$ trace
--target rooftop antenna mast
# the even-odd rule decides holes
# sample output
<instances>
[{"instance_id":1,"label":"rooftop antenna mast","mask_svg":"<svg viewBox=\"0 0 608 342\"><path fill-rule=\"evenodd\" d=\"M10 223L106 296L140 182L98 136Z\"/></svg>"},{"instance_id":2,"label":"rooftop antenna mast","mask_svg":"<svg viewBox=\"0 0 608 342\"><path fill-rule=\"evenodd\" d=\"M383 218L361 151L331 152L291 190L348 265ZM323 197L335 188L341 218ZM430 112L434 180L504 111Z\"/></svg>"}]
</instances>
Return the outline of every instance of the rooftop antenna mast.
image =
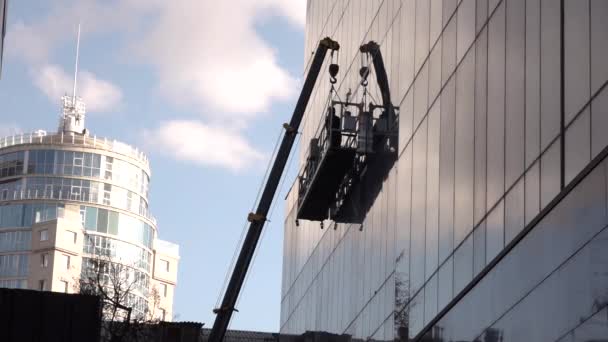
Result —
<instances>
[{"instance_id":1,"label":"rooftop antenna mast","mask_svg":"<svg viewBox=\"0 0 608 342\"><path fill-rule=\"evenodd\" d=\"M79 22L78 26L77 37L76 52L75 65L74 74L73 91L73 95L72 97L74 105L76 100L77 79L78 70L79 54L80 37L81 31L81 26Z\"/></svg>"},{"instance_id":2,"label":"rooftop antenna mast","mask_svg":"<svg viewBox=\"0 0 608 342\"><path fill-rule=\"evenodd\" d=\"M76 53L74 73L73 91L71 96L66 95L62 97L63 106L59 126L59 132L61 133L74 135L75 134L84 135L88 134L86 129L84 128L85 110L85 106L83 101L77 97L77 82L79 58L79 51L81 30L81 26L79 22L77 32Z\"/></svg>"}]
</instances>

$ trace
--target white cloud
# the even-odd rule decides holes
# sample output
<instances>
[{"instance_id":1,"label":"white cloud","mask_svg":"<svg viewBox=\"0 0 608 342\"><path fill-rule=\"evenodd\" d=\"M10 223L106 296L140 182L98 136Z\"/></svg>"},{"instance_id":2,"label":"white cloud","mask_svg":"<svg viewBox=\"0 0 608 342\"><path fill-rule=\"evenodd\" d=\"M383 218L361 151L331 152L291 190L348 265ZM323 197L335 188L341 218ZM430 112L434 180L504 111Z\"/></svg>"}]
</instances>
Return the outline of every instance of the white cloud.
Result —
<instances>
[{"instance_id":1,"label":"white cloud","mask_svg":"<svg viewBox=\"0 0 608 342\"><path fill-rule=\"evenodd\" d=\"M20 21L19 21L10 28L6 37L6 47L5 49L7 56L18 58L30 63L37 63L37 62L48 58L52 43L55 39L52 34L43 35L41 29L27 25Z\"/></svg>"},{"instance_id":2,"label":"white cloud","mask_svg":"<svg viewBox=\"0 0 608 342\"><path fill-rule=\"evenodd\" d=\"M160 90L176 103L202 106L204 116L212 117L229 112L237 116L249 117L257 113L267 111L272 101L289 99L295 92L298 82L278 64L276 51L255 31L256 18L265 16L269 9L286 16L294 25L303 25L299 15L305 11L297 11L296 1L265 0L261 1L241 0L219 1L177 0L168 3L158 12L158 20L151 31L145 33L142 40L134 45L140 59L154 66L159 76Z\"/></svg>"},{"instance_id":3,"label":"white cloud","mask_svg":"<svg viewBox=\"0 0 608 342\"><path fill-rule=\"evenodd\" d=\"M258 20L273 15L284 17L292 26L303 28L305 21L306 2L302 0L242 0L220 1L180 0L168 1L134 0L122 1L81 0L61 0L55 4L46 16L34 22L26 23L19 20L9 28L7 35L7 54L25 61L36 68L50 63L54 50L74 40L76 20L82 22L84 45L91 44L89 37L98 34L111 33L118 34L125 44L125 62L150 64L158 77L157 89L175 104L194 106L206 117L224 116L226 112L246 118L268 110L273 101L289 99L294 94L298 84L297 80L278 64L277 53L258 33L255 26Z\"/></svg>"},{"instance_id":4,"label":"white cloud","mask_svg":"<svg viewBox=\"0 0 608 342\"><path fill-rule=\"evenodd\" d=\"M149 66L156 78L155 90L176 107L194 110L205 122L173 120L166 123L163 128L147 134L180 148L176 158L193 161L201 165L211 165L238 170L260 158L261 154L249 144L242 134L250 121L268 110L273 103L290 99L297 93L298 81L279 62L278 52L259 33L256 26L273 16L281 17L292 27L303 29L305 22L306 0L236 0L226 1L176 0L172 1L150 0L109 1L105 0L57 0L46 15L29 22L17 21L9 27L6 38L7 56L21 60L31 68L34 83L54 102L72 87L72 76L59 67L54 59L58 50L73 46L77 21L82 23L82 52L100 37L113 39L119 48L117 53L124 63ZM122 90L108 80L103 80L89 72L82 72L79 77L79 91L90 111L102 111L110 109L122 98ZM196 144L184 145L169 138L167 125L194 131L210 139L203 141L209 149L192 151ZM221 147L211 142L224 139L232 142L225 147ZM220 121L233 128L227 132L214 123ZM81 65L86 69L87 61L81 58ZM211 151L220 148L217 153Z\"/></svg>"},{"instance_id":5,"label":"white cloud","mask_svg":"<svg viewBox=\"0 0 608 342\"><path fill-rule=\"evenodd\" d=\"M93 73L86 71L79 72L77 95L83 99L87 107L87 111L92 112L109 111L116 107L120 102L122 98L122 92L118 87L108 81L97 78ZM73 89L73 76L67 74L60 66L48 64L32 70L32 75L35 85L52 101L59 101L61 97L66 94L71 94Z\"/></svg>"},{"instance_id":6,"label":"white cloud","mask_svg":"<svg viewBox=\"0 0 608 342\"><path fill-rule=\"evenodd\" d=\"M256 163L264 160L264 154L256 149L238 133L219 126L207 125L201 122L192 120L173 120L162 123L155 131L144 131L145 145L161 153L180 160L194 163L203 166L207 166L225 168L236 172L252 166Z\"/></svg>"},{"instance_id":7,"label":"white cloud","mask_svg":"<svg viewBox=\"0 0 608 342\"><path fill-rule=\"evenodd\" d=\"M299 27L304 28L306 21L306 0L258 0L258 5L263 8L265 7L275 11L278 14L284 16L294 25Z\"/></svg>"},{"instance_id":8,"label":"white cloud","mask_svg":"<svg viewBox=\"0 0 608 342\"><path fill-rule=\"evenodd\" d=\"M82 38L85 48L89 41L88 38L97 34L120 32L122 37L140 24L140 20L154 1L150 0L121 0L117 1L97 0L54 0L49 7L49 11L29 22L24 22L21 18L10 16L14 23L7 28L5 52L7 56L23 60L30 64L36 65L49 63L56 50L73 47L78 23L82 23Z\"/></svg>"},{"instance_id":9,"label":"white cloud","mask_svg":"<svg viewBox=\"0 0 608 342\"><path fill-rule=\"evenodd\" d=\"M120 104L122 97L122 92L120 88L108 81L97 78L93 73L84 70L79 76L78 81L79 85L78 93L83 99L90 111L110 111Z\"/></svg>"}]
</instances>

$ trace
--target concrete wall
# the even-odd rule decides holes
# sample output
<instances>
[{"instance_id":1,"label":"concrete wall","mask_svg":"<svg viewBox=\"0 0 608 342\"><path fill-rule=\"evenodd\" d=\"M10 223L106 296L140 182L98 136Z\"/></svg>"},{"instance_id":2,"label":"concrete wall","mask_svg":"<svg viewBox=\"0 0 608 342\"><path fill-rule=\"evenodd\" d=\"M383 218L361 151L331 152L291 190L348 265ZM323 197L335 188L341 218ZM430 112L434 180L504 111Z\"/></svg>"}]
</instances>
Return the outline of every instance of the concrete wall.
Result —
<instances>
[{"instance_id":1,"label":"concrete wall","mask_svg":"<svg viewBox=\"0 0 608 342\"><path fill-rule=\"evenodd\" d=\"M46 282L44 290L49 291L73 293L77 291L76 286L81 267L84 233L81 226L80 217L77 206L66 206L63 218L32 225L32 252L29 260L30 264L28 280L28 287L39 291L41 279ZM45 230L48 238L46 241L41 241L41 235ZM48 258L46 267L42 266L43 254ZM69 266L66 262L69 257Z\"/></svg>"}]
</instances>

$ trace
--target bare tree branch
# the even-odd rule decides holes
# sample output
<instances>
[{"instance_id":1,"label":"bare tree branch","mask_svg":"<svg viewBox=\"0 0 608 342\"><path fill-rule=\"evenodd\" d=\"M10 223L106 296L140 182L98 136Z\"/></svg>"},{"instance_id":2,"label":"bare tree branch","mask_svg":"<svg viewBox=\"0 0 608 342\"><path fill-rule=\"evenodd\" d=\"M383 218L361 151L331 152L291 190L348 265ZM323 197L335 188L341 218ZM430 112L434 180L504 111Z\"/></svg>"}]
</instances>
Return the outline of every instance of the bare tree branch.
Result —
<instances>
[{"instance_id":1,"label":"bare tree branch","mask_svg":"<svg viewBox=\"0 0 608 342\"><path fill-rule=\"evenodd\" d=\"M144 273L137 268L135 264L131 265L124 264L119 260L113 260L111 255L102 254L92 258L85 258L81 276L78 280L76 291L80 293L99 296L102 302L102 325L101 340L107 342L125 342L148 341L152 332L151 325L160 322L155 316L156 308L160 302L160 297L156 289L149 290L149 283Z\"/></svg>"}]
</instances>

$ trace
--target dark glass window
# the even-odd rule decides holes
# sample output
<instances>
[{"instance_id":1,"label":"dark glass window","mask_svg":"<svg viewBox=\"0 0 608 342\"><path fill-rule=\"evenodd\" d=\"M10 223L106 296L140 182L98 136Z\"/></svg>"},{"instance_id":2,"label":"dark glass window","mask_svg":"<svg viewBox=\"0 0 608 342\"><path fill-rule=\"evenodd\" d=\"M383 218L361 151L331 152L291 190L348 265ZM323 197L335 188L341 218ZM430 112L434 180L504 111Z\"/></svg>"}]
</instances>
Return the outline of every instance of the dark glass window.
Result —
<instances>
[{"instance_id":1,"label":"dark glass window","mask_svg":"<svg viewBox=\"0 0 608 342\"><path fill-rule=\"evenodd\" d=\"M402 151L406 146L409 142L412 134L412 127L414 106L413 99L413 91L410 91L405 97L400 106L399 129L399 150Z\"/></svg>"},{"instance_id":2,"label":"dark glass window","mask_svg":"<svg viewBox=\"0 0 608 342\"><path fill-rule=\"evenodd\" d=\"M525 107L524 103L525 87L525 18L525 1L519 0L510 0L506 8L507 12L506 51L506 70L505 131L505 146L506 150L505 161L505 188L508 189L523 172L524 168L525 138Z\"/></svg>"},{"instance_id":3,"label":"dark glass window","mask_svg":"<svg viewBox=\"0 0 608 342\"><path fill-rule=\"evenodd\" d=\"M55 160L55 151L51 150L30 150L28 158L28 173L49 174L53 173L54 164Z\"/></svg>"},{"instance_id":4,"label":"dark glass window","mask_svg":"<svg viewBox=\"0 0 608 342\"><path fill-rule=\"evenodd\" d=\"M450 76L454 70L456 65L456 21L454 17L448 24L444 31L442 35L442 53L443 51L442 60L442 84L445 84ZM446 12L445 1L444 3L444 21Z\"/></svg>"},{"instance_id":5,"label":"dark glass window","mask_svg":"<svg viewBox=\"0 0 608 342\"><path fill-rule=\"evenodd\" d=\"M492 207L504 193L504 154L505 148L504 144L505 106L505 12L504 1L499 6L489 22L488 51L488 94L487 133L488 137L492 137L487 140L487 208Z\"/></svg>"},{"instance_id":6,"label":"dark glass window","mask_svg":"<svg viewBox=\"0 0 608 342\"><path fill-rule=\"evenodd\" d=\"M442 49L441 38L431 52L429 60L429 106L433 102L438 95L442 85L441 80L441 76L442 68L441 64L442 54Z\"/></svg>"},{"instance_id":7,"label":"dark glass window","mask_svg":"<svg viewBox=\"0 0 608 342\"><path fill-rule=\"evenodd\" d=\"M474 40L475 34L476 5L475 0L462 0L457 11L457 61L459 62L463 57Z\"/></svg>"},{"instance_id":8,"label":"dark glass window","mask_svg":"<svg viewBox=\"0 0 608 342\"><path fill-rule=\"evenodd\" d=\"M483 220L476 228L473 233L473 249L474 247L473 256L473 266L474 276L478 274L486 265L486 224Z\"/></svg>"},{"instance_id":9,"label":"dark glass window","mask_svg":"<svg viewBox=\"0 0 608 342\"><path fill-rule=\"evenodd\" d=\"M568 124L583 107L590 97L590 44L589 21L589 0L564 0L564 77L565 81L564 88L565 123Z\"/></svg>"},{"instance_id":10,"label":"dark glass window","mask_svg":"<svg viewBox=\"0 0 608 342\"><path fill-rule=\"evenodd\" d=\"M412 151L411 147L408 147L398 160L398 180L397 184L399 191L397 193L397 230L396 234L397 238L397 244L396 248L397 252L397 260L403 258L406 260L405 265L406 270L401 267L402 272L409 272L409 260L411 205L411 191L412 181L411 177L412 173Z\"/></svg>"},{"instance_id":11,"label":"dark glass window","mask_svg":"<svg viewBox=\"0 0 608 342\"><path fill-rule=\"evenodd\" d=\"M438 308L438 275L436 272L427 283L424 290L425 299L424 320L424 324L427 324L436 316Z\"/></svg>"},{"instance_id":12,"label":"dark glass window","mask_svg":"<svg viewBox=\"0 0 608 342\"><path fill-rule=\"evenodd\" d=\"M426 205L426 180L427 140L427 120L425 119L416 133L414 137L413 146L413 174L412 179L411 242L410 279L411 283L410 287L414 293L421 287L425 279L425 225L426 217L425 213Z\"/></svg>"},{"instance_id":13,"label":"dark glass window","mask_svg":"<svg viewBox=\"0 0 608 342\"><path fill-rule=\"evenodd\" d=\"M400 55L402 60L400 64L399 85L399 94L405 94L410 87L414 76L414 61L415 41L416 4L416 0L405 0L402 2L401 15L401 36ZM400 129L400 135L404 131ZM363 3L367 3L367 1L363 1ZM403 109L401 111L403 114Z\"/></svg>"},{"instance_id":14,"label":"dark glass window","mask_svg":"<svg viewBox=\"0 0 608 342\"><path fill-rule=\"evenodd\" d=\"M395 261L397 256L396 252L397 224L397 202L398 196L397 169L395 166L390 172L388 180L385 184L387 185L387 229L386 240L387 247L386 258L386 262L385 266L387 275L394 271L395 267ZM352 253L352 246L348 245L347 249L348 253ZM348 231L356 230L351 227ZM348 261L349 267L352 262ZM352 260L350 256L347 260Z\"/></svg>"},{"instance_id":15,"label":"dark glass window","mask_svg":"<svg viewBox=\"0 0 608 342\"><path fill-rule=\"evenodd\" d=\"M577 342L596 341L600 341L608 335L608 322L606 318L608 315L608 308L604 308L582 322L580 326L578 326L561 339L558 342Z\"/></svg>"},{"instance_id":16,"label":"dark glass window","mask_svg":"<svg viewBox=\"0 0 608 342\"><path fill-rule=\"evenodd\" d=\"M471 234L464 241L454 252L454 294L457 294L464 289L467 284L472 280L473 272L473 235Z\"/></svg>"},{"instance_id":17,"label":"dark glass window","mask_svg":"<svg viewBox=\"0 0 608 342\"><path fill-rule=\"evenodd\" d=\"M540 154L540 69L540 41L541 37L540 28L540 0L528 0L526 3L526 18L525 29L526 27L525 50L526 57L525 66L525 114L526 118L525 123L526 136L525 141L526 146L525 159L525 164L527 168Z\"/></svg>"},{"instance_id":18,"label":"dark glass window","mask_svg":"<svg viewBox=\"0 0 608 342\"><path fill-rule=\"evenodd\" d=\"M455 193L454 228L455 244L459 244L471 230L473 226L474 182L474 158L475 134L474 130L475 126L474 118L475 64L475 55L474 50L471 50L460 65L456 73L456 98L455 163Z\"/></svg>"},{"instance_id":19,"label":"dark glass window","mask_svg":"<svg viewBox=\"0 0 608 342\"><path fill-rule=\"evenodd\" d=\"M401 9L395 16L391 29L391 47L390 54L391 58L389 79L392 99L392 102L395 104L400 102L404 94L400 89L399 78L401 64L400 63L401 57L400 59L401 29ZM396 3L395 6L400 6L402 3Z\"/></svg>"},{"instance_id":20,"label":"dark glass window","mask_svg":"<svg viewBox=\"0 0 608 342\"><path fill-rule=\"evenodd\" d=\"M474 174L475 176L474 205L474 222L477 223L486 215L486 168L487 146L487 49L488 45L487 40L487 29L483 29L476 43L475 96L475 164ZM481 1L486 3L487 7L487 1Z\"/></svg>"},{"instance_id":21,"label":"dark glass window","mask_svg":"<svg viewBox=\"0 0 608 342\"><path fill-rule=\"evenodd\" d=\"M412 339L423 328L424 320L424 288L419 292L415 296L411 301L409 305L409 324L410 322L409 331L409 335Z\"/></svg>"},{"instance_id":22,"label":"dark glass window","mask_svg":"<svg viewBox=\"0 0 608 342\"><path fill-rule=\"evenodd\" d=\"M438 266L439 230L439 167L440 145L440 114L439 101L437 101L434 106L430 109L428 117L428 135L427 158L427 186L426 223L426 278L428 279Z\"/></svg>"},{"instance_id":23,"label":"dark glass window","mask_svg":"<svg viewBox=\"0 0 608 342\"><path fill-rule=\"evenodd\" d=\"M591 66L592 70L591 75L591 94L594 94L608 79L608 65L606 62L608 59L608 33L608 21L605 19L608 18L608 2L601 0L591 0L590 4L591 38Z\"/></svg>"},{"instance_id":24,"label":"dark glass window","mask_svg":"<svg viewBox=\"0 0 608 342\"><path fill-rule=\"evenodd\" d=\"M593 158L605 148L608 144L608 126L608 92L605 87L592 101L591 106L591 157Z\"/></svg>"},{"instance_id":25,"label":"dark glass window","mask_svg":"<svg viewBox=\"0 0 608 342\"><path fill-rule=\"evenodd\" d=\"M570 182L589 162L591 157L590 156L591 151L590 146L590 114L588 106L579 117L577 117L567 129L565 135L565 179L566 183Z\"/></svg>"},{"instance_id":26,"label":"dark glass window","mask_svg":"<svg viewBox=\"0 0 608 342\"><path fill-rule=\"evenodd\" d=\"M442 13L443 7L442 0L431 0L430 3L430 47L432 48L439 36L442 30Z\"/></svg>"},{"instance_id":27,"label":"dark glass window","mask_svg":"<svg viewBox=\"0 0 608 342\"><path fill-rule=\"evenodd\" d=\"M541 187L541 209L545 207L560 191L560 150L559 152L560 142L558 138L551 146L541 157L541 162L540 167L541 171L540 175Z\"/></svg>"},{"instance_id":28,"label":"dark glass window","mask_svg":"<svg viewBox=\"0 0 608 342\"><path fill-rule=\"evenodd\" d=\"M524 205L525 201L524 182L523 176L506 195L505 202L505 245L509 243L524 227Z\"/></svg>"},{"instance_id":29,"label":"dark glass window","mask_svg":"<svg viewBox=\"0 0 608 342\"><path fill-rule=\"evenodd\" d=\"M504 247L504 202L500 201L498 205L489 213L486 222L486 264L493 260Z\"/></svg>"},{"instance_id":30,"label":"dark glass window","mask_svg":"<svg viewBox=\"0 0 608 342\"><path fill-rule=\"evenodd\" d=\"M453 252L454 240L454 150L455 128L455 82L452 78L441 94L441 100L440 157L439 204L440 208L439 213L440 217L439 224L439 258L440 262Z\"/></svg>"},{"instance_id":31,"label":"dark glass window","mask_svg":"<svg viewBox=\"0 0 608 342\"><path fill-rule=\"evenodd\" d=\"M541 51L541 60L540 64L541 68L541 150L544 150L558 134L560 129L560 103L561 99L560 92L560 18L560 0L541 0Z\"/></svg>"},{"instance_id":32,"label":"dark glass window","mask_svg":"<svg viewBox=\"0 0 608 342\"><path fill-rule=\"evenodd\" d=\"M7 153L0 156L0 177L6 177L18 175L23 174L24 166L24 151L17 151L19 152Z\"/></svg>"},{"instance_id":33,"label":"dark glass window","mask_svg":"<svg viewBox=\"0 0 608 342\"><path fill-rule=\"evenodd\" d=\"M497 0L489 0L489 12L490 14L494 11L496 7L499 3L503 3L505 1Z\"/></svg>"},{"instance_id":34,"label":"dark glass window","mask_svg":"<svg viewBox=\"0 0 608 342\"><path fill-rule=\"evenodd\" d=\"M540 209L540 183L539 166L540 162L536 161L530 168L525 175L525 226L539 213Z\"/></svg>"},{"instance_id":35,"label":"dark glass window","mask_svg":"<svg viewBox=\"0 0 608 342\"><path fill-rule=\"evenodd\" d=\"M416 39L415 62L415 71L417 72L422 65L429 52L429 36L430 6L430 2L427 0L416 0Z\"/></svg>"},{"instance_id":36,"label":"dark glass window","mask_svg":"<svg viewBox=\"0 0 608 342\"><path fill-rule=\"evenodd\" d=\"M428 67L429 63L425 63L418 75L415 81L414 88L414 130L416 128L422 119L426 114L428 106L428 97L429 83Z\"/></svg>"},{"instance_id":37,"label":"dark glass window","mask_svg":"<svg viewBox=\"0 0 608 342\"><path fill-rule=\"evenodd\" d=\"M449 257L445 262L440 268L438 274L438 310L442 310L453 298L453 286L454 272L453 257Z\"/></svg>"},{"instance_id":38,"label":"dark glass window","mask_svg":"<svg viewBox=\"0 0 608 342\"><path fill-rule=\"evenodd\" d=\"M445 27L448 21L452 16L456 9L457 8L458 0L443 0L443 26Z\"/></svg>"},{"instance_id":39,"label":"dark glass window","mask_svg":"<svg viewBox=\"0 0 608 342\"><path fill-rule=\"evenodd\" d=\"M487 19L488 15L488 0L476 0L476 33L477 33L481 30Z\"/></svg>"}]
</instances>

